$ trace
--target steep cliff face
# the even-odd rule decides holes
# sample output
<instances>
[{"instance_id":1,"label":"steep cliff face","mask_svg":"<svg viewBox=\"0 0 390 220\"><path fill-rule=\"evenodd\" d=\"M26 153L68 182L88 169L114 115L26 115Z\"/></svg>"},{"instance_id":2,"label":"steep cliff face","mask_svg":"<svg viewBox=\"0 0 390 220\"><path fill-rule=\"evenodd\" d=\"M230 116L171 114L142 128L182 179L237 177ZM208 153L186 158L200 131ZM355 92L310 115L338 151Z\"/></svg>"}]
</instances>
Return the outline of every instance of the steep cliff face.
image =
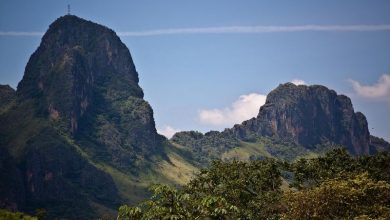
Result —
<instances>
[{"instance_id":1,"label":"steep cliff face","mask_svg":"<svg viewBox=\"0 0 390 220\"><path fill-rule=\"evenodd\" d=\"M365 116L359 112L355 113L350 99L343 95L337 95L336 91L330 90L323 86L297 86L291 83L281 85L267 95L266 103L261 107L257 117L244 122L240 125L236 125L231 131L239 138L243 138L250 135L269 136L291 141L310 149L322 144L336 144L346 146L351 153L356 154L368 154L370 137Z\"/></svg>"},{"instance_id":2,"label":"steep cliff face","mask_svg":"<svg viewBox=\"0 0 390 220\"><path fill-rule=\"evenodd\" d=\"M37 110L41 113L57 123L62 130L72 135L76 140L83 141L83 147L92 152L94 157L106 158L116 166L125 167L130 167L137 158L131 152L138 151L142 157L158 150L159 140L155 127L152 110L148 103L143 100L143 92L138 83L138 76L129 51L112 30L100 25L73 16L67 15L56 20L44 36L41 44L31 57L27 65L25 74L18 86L18 95L23 99L34 99L37 103Z\"/></svg>"},{"instance_id":3,"label":"steep cliff face","mask_svg":"<svg viewBox=\"0 0 390 220\"><path fill-rule=\"evenodd\" d=\"M115 211L123 201L111 174L107 173L106 166L124 173L137 173L150 163L149 158L159 153L162 139L156 132L152 109L143 98L143 92L138 83L138 76L129 51L112 30L102 26L75 16L68 15L55 20L43 37L40 46L32 55L26 67L24 76L19 84L16 92L8 86L0 86L0 167L1 171L0 198L0 208L16 209L32 213L38 208L44 208L49 211L50 218L61 216L72 219L91 219L99 216L98 207Z\"/></svg>"}]
</instances>

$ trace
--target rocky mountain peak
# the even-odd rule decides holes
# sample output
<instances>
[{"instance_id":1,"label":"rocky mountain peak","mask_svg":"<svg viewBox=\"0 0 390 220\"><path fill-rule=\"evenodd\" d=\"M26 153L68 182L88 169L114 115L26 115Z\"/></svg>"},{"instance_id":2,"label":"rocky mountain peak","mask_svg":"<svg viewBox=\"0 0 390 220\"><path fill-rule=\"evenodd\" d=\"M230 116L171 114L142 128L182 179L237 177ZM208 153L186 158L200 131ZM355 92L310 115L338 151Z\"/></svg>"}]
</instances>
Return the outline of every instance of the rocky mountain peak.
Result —
<instances>
[{"instance_id":1,"label":"rocky mountain peak","mask_svg":"<svg viewBox=\"0 0 390 220\"><path fill-rule=\"evenodd\" d=\"M122 173L126 175L136 175L152 163L152 156L163 154L162 145L163 138L157 134L152 108L143 98L143 92L138 83L138 75L128 49L115 32L104 26L70 15L59 18L52 23L43 37L39 46L29 59L23 78L19 84L16 92L8 86L0 86L0 165L12 171L0 176L8 180L0 185L0 208L11 208L31 213L38 208L46 208L49 212L49 219L59 216L71 219L92 219L98 217L97 206L115 210L124 195L119 193L111 171ZM126 188L134 187L127 182ZM110 166L110 170L101 168Z\"/></svg>"},{"instance_id":2,"label":"rocky mountain peak","mask_svg":"<svg viewBox=\"0 0 390 220\"><path fill-rule=\"evenodd\" d=\"M355 113L350 99L344 95L339 95L334 91L323 86L315 85L311 86L301 85L297 86L291 83L288 83L280 85L268 94L265 105L262 106L257 117L244 122L240 125L236 125L232 130L235 135L242 138L252 135L269 136L288 140L309 148L314 148L323 144L333 144L342 145L348 147L349 151L355 154L368 154L370 136L365 116L359 112Z\"/></svg>"},{"instance_id":3,"label":"rocky mountain peak","mask_svg":"<svg viewBox=\"0 0 390 220\"><path fill-rule=\"evenodd\" d=\"M138 76L129 51L114 32L106 27L80 18L72 15L66 15L53 22L43 37L40 45L31 57L26 67L24 76L18 87L18 94L22 99L39 98L39 110L55 120L60 119L65 120L71 133L75 134L79 129L79 121L86 114L90 114L92 109L98 109L111 104L119 100L125 100L132 97L142 99L144 94L138 83Z\"/></svg>"}]
</instances>

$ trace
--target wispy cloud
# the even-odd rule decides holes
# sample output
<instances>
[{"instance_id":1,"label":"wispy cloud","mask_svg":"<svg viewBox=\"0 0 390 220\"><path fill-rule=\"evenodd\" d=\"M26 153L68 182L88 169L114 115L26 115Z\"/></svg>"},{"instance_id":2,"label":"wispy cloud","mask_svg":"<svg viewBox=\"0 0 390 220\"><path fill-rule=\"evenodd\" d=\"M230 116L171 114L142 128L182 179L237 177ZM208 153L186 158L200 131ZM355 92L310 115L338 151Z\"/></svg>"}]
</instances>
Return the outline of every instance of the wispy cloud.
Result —
<instances>
[{"instance_id":1,"label":"wispy cloud","mask_svg":"<svg viewBox=\"0 0 390 220\"><path fill-rule=\"evenodd\" d=\"M162 29L156 30L143 31L133 32L118 32L118 35L123 36L148 36L165 35L188 34L218 34L251 33L264 33L287 32L294 32L313 31L330 32L341 31L345 32L356 31L362 32L371 31L390 31L390 25L299 25L297 26L229 26L215 27L193 28Z\"/></svg>"},{"instance_id":2,"label":"wispy cloud","mask_svg":"<svg viewBox=\"0 0 390 220\"><path fill-rule=\"evenodd\" d=\"M361 96L361 97L373 99L390 101L390 75L388 74L383 74L374 85L363 85L359 82L351 79L349 81L357 95Z\"/></svg>"},{"instance_id":3,"label":"wispy cloud","mask_svg":"<svg viewBox=\"0 0 390 220\"><path fill-rule=\"evenodd\" d=\"M307 84L304 80L298 79L294 79L290 82L296 85L306 85Z\"/></svg>"},{"instance_id":4,"label":"wispy cloud","mask_svg":"<svg viewBox=\"0 0 390 220\"><path fill-rule=\"evenodd\" d=\"M241 123L242 121L247 120L257 115L261 106L265 103L266 95L259 94L255 93L245 95L241 95L238 100L237 100L229 107L224 108L220 109L208 109L200 110L198 116L199 119L202 124L206 124L216 126L231 126L237 123Z\"/></svg>"},{"instance_id":5,"label":"wispy cloud","mask_svg":"<svg viewBox=\"0 0 390 220\"><path fill-rule=\"evenodd\" d=\"M117 32L118 35L124 37L142 37L149 36L170 35L193 34L247 34L266 33L289 32L303 32L307 31L326 32L361 32L384 31L390 31L390 24L383 24L379 25L375 24L368 24L366 25L310 25L276 26L230 26L208 27L184 28L175 28L161 29L141 31L127 31ZM41 32L28 32L6 31L0 31L0 36L41 36L45 33Z\"/></svg>"},{"instance_id":6,"label":"wispy cloud","mask_svg":"<svg viewBox=\"0 0 390 220\"><path fill-rule=\"evenodd\" d=\"M180 131L179 129L176 129L170 126L164 126L163 128L157 129L157 132L162 135L163 135L168 138L170 138L176 133Z\"/></svg>"}]
</instances>

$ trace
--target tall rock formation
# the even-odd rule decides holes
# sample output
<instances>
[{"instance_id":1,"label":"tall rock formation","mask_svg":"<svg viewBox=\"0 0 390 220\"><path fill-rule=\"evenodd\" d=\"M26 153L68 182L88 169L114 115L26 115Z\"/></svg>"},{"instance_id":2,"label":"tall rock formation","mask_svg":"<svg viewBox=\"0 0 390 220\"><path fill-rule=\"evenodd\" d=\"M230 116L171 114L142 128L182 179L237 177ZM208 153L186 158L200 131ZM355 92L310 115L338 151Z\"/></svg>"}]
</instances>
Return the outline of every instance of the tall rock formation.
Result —
<instances>
[{"instance_id":1,"label":"tall rock formation","mask_svg":"<svg viewBox=\"0 0 390 220\"><path fill-rule=\"evenodd\" d=\"M45 208L51 217L58 216L74 219L90 219L99 216L98 210L116 210L123 200L111 175L104 168L116 169L128 174L137 174L143 167L147 167L149 158L159 153L162 139L156 132L152 109L147 102L143 100L143 92L138 83L138 76L129 51L113 31L101 25L70 15L59 18L51 25L43 37L40 45L28 61L23 78L19 84L16 92L8 86L0 86L0 167L1 171L0 198L0 208L6 208L34 213L36 208Z\"/></svg>"},{"instance_id":2,"label":"tall rock formation","mask_svg":"<svg viewBox=\"0 0 390 220\"><path fill-rule=\"evenodd\" d=\"M113 31L105 27L79 18L75 16L67 15L56 20L43 37L41 45L31 57L26 67L25 75L19 84L17 92L22 99L32 99L37 101L38 111L47 116L52 120L60 122L64 131L85 142L91 142L86 145L96 151L96 141L100 147L97 157L111 157L116 165L123 166L131 166L129 151L143 151L145 155L156 150L158 143L158 136L155 127L152 110L148 103L143 100L143 92L138 83L138 76L129 51Z\"/></svg>"},{"instance_id":3,"label":"tall rock formation","mask_svg":"<svg viewBox=\"0 0 390 220\"><path fill-rule=\"evenodd\" d=\"M308 86L303 85L297 86L291 83L287 83L279 86L268 94L266 102L260 109L258 116L235 126L231 130L235 136L242 138L252 135L266 136L278 138L291 141L310 149L323 144L334 144L346 146L350 152L354 154L369 154L370 134L368 130L367 121L364 115L359 112L354 112L353 106L351 101L347 96L339 95L334 91L320 85Z\"/></svg>"}]
</instances>

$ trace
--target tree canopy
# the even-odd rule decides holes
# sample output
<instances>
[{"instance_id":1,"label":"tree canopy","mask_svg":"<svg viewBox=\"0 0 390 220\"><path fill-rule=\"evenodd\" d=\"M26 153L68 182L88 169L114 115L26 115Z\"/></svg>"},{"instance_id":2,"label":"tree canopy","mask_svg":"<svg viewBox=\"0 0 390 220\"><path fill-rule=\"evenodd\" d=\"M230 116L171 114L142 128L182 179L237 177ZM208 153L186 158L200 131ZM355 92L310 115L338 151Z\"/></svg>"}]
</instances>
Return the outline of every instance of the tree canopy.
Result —
<instances>
[{"instance_id":1,"label":"tree canopy","mask_svg":"<svg viewBox=\"0 0 390 220\"><path fill-rule=\"evenodd\" d=\"M209 168L203 169L186 185L180 188L162 185L156 185L151 188L152 194L151 198L137 206L131 207L125 205L120 207L118 218L122 220L139 219L381 219L390 216L390 186L389 179L390 153L383 152L373 156L352 157L344 149L335 149L318 158L308 159L300 159L293 162L286 162L268 159L245 162L237 161L214 161ZM290 186L283 188L286 183Z\"/></svg>"}]
</instances>

